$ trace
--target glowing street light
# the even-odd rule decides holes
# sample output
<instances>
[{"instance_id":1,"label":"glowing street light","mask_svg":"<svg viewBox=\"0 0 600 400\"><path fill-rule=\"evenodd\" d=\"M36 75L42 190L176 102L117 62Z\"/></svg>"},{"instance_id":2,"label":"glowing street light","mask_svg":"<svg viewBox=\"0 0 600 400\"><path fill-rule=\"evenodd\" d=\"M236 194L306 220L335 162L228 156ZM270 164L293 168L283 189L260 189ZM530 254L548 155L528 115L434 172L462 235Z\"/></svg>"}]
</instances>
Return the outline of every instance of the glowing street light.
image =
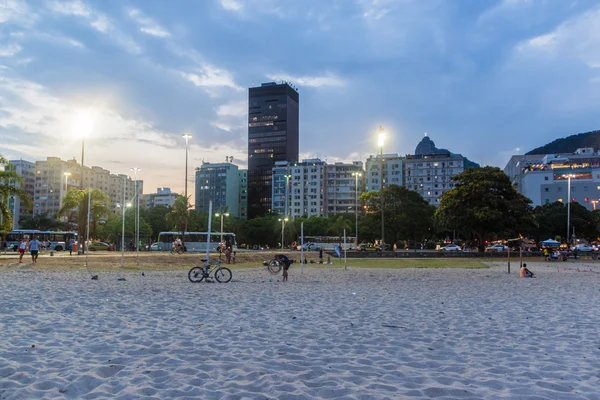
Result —
<instances>
[{"instance_id":1,"label":"glowing street light","mask_svg":"<svg viewBox=\"0 0 600 400\"><path fill-rule=\"evenodd\" d=\"M285 218L279 218L278 221L282 222L282 231L281 248L283 252L284 246L284 235L285 223L289 220L286 216Z\"/></svg>"},{"instance_id":2,"label":"glowing street light","mask_svg":"<svg viewBox=\"0 0 600 400\"><path fill-rule=\"evenodd\" d=\"M214 214L216 217L220 217L220 223L221 221L220 229L221 235L220 242L223 243L223 237L224 221L224 217L227 217L231 214L227 213L216 213Z\"/></svg>"},{"instance_id":3,"label":"glowing street light","mask_svg":"<svg viewBox=\"0 0 600 400\"><path fill-rule=\"evenodd\" d=\"M384 248L383 246L385 242L384 215L384 171L383 152L383 148L385 140L385 132L382 126L380 126L378 136L378 145L380 149L380 162L381 184L380 196L381 198L381 240L382 252Z\"/></svg>"},{"instance_id":4,"label":"glowing street light","mask_svg":"<svg viewBox=\"0 0 600 400\"><path fill-rule=\"evenodd\" d=\"M572 174L567 174L562 176L568 178L568 186L567 207L567 235L566 240L567 246L570 242L570 204L572 200L571 197L571 178L576 176Z\"/></svg>"},{"instance_id":5,"label":"glowing street light","mask_svg":"<svg viewBox=\"0 0 600 400\"><path fill-rule=\"evenodd\" d=\"M288 174L284 175L284 176L286 180L285 197L285 202L284 213L286 217L288 216L289 212L288 204L289 202L289 195L288 191L289 185L289 179L291 179L292 175Z\"/></svg>"},{"instance_id":6,"label":"glowing street light","mask_svg":"<svg viewBox=\"0 0 600 400\"><path fill-rule=\"evenodd\" d=\"M593 210L596 210L596 206L598 202L598 200L591 200L591 202L593 206Z\"/></svg>"}]
</instances>

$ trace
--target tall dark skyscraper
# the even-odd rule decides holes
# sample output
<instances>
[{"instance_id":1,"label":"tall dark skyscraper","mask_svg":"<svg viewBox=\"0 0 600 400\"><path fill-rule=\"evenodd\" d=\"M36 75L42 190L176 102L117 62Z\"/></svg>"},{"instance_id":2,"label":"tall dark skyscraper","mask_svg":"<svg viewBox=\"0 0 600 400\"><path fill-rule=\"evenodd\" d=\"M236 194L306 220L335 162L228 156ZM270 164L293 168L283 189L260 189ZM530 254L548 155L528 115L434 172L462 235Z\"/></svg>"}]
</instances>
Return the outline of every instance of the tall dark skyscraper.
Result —
<instances>
[{"instance_id":1,"label":"tall dark skyscraper","mask_svg":"<svg viewBox=\"0 0 600 400\"><path fill-rule=\"evenodd\" d=\"M276 161L282 161L297 162L299 155L299 93L287 83L277 84L273 82L249 89L248 140L248 219L263 216L271 211L272 185L272 169Z\"/></svg>"}]
</instances>

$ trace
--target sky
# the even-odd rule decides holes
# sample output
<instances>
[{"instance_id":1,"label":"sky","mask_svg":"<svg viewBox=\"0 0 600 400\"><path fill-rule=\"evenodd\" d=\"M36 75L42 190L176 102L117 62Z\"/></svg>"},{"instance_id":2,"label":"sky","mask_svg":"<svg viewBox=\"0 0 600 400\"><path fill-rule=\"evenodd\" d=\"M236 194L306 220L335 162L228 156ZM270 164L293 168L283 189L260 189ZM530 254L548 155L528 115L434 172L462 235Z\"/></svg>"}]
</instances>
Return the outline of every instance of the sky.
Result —
<instances>
[{"instance_id":1,"label":"sky","mask_svg":"<svg viewBox=\"0 0 600 400\"><path fill-rule=\"evenodd\" d=\"M411 154L426 132L439 148L449 149L481 164L503 167L510 157L571 134L600 129L600 3L596 0L89 0L0 0L0 154L9 159L41 160L49 156L81 160L81 134L87 134L85 164L102 166L114 173L130 173L132 167L140 168L146 194L161 186L183 193L185 170L185 140L181 135L189 132L189 179L192 193L194 169L204 162L223 162L228 155L242 168L247 165L247 110L248 88L264 82L286 80L298 88L300 96L300 158L318 157L329 162L363 160L377 152L376 136L380 125L387 131L384 153Z\"/></svg>"}]
</instances>

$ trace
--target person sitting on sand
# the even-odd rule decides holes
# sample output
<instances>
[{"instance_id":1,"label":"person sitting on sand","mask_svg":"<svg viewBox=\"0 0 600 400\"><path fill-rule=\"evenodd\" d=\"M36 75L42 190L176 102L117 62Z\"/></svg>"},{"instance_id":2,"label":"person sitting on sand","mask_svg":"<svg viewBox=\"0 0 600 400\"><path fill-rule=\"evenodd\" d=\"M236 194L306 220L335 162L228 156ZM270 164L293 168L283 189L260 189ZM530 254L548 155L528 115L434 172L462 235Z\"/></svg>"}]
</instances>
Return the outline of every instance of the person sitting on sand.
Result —
<instances>
[{"instance_id":1,"label":"person sitting on sand","mask_svg":"<svg viewBox=\"0 0 600 400\"><path fill-rule=\"evenodd\" d=\"M534 274L529 270L527 268L526 263L524 263L521 268L520 271L520 277L523 278L534 278Z\"/></svg>"},{"instance_id":2,"label":"person sitting on sand","mask_svg":"<svg viewBox=\"0 0 600 400\"><path fill-rule=\"evenodd\" d=\"M275 256L275 258L278 262L282 264L283 268L283 281L287 281L288 279L288 270L291 264L291 262L287 256L283 254L280 254Z\"/></svg>"}]
</instances>

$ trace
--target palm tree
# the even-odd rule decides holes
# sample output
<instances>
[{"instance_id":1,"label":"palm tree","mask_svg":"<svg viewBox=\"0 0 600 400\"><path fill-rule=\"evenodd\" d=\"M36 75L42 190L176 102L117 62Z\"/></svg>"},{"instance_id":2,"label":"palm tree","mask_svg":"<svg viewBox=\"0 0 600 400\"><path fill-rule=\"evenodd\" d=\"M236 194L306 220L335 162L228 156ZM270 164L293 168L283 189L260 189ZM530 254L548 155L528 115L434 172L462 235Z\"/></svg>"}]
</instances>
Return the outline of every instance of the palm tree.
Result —
<instances>
[{"instance_id":1,"label":"palm tree","mask_svg":"<svg viewBox=\"0 0 600 400\"><path fill-rule=\"evenodd\" d=\"M20 199L23 205L28 206L31 204L31 199L28 193L16 185L23 186L24 184L23 178L17 174L12 165L4 157L0 156L0 214L2 223L0 225L0 229L6 232L11 230L13 223L12 214L9 208L9 196L18 196Z\"/></svg>"},{"instance_id":2,"label":"palm tree","mask_svg":"<svg viewBox=\"0 0 600 400\"><path fill-rule=\"evenodd\" d=\"M341 215L336 218L330 221L329 226L327 230L327 234L338 236L338 238L341 238L345 229L348 233L352 228L352 226L350 222Z\"/></svg>"},{"instance_id":3,"label":"palm tree","mask_svg":"<svg viewBox=\"0 0 600 400\"><path fill-rule=\"evenodd\" d=\"M189 210L191 207L189 201L190 196L186 197L183 195L179 195L175 200L173 205L170 210L166 215L166 220L169 225L176 231L184 232L186 228L186 223L189 217ZM182 244L185 245L184 238L182 233Z\"/></svg>"},{"instance_id":4,"label":"palm tree","mask_svg":"<svg viewBox=\"0 0 600 400\"><path fill-rule=\"evenodd\" d=\"M70 216L75 210L76 216L76 221L78 225L78 234L80 243L86 240L87 235L88 194L90 197L90 231L92 237L95 235L97 226L99 220L110 212L110 200L109 196L100 190L90 189L84 191L77 189L69 189L63 198L62 205L58 213L59 217L65 215Z\"/></svg>"}]
</instances>

